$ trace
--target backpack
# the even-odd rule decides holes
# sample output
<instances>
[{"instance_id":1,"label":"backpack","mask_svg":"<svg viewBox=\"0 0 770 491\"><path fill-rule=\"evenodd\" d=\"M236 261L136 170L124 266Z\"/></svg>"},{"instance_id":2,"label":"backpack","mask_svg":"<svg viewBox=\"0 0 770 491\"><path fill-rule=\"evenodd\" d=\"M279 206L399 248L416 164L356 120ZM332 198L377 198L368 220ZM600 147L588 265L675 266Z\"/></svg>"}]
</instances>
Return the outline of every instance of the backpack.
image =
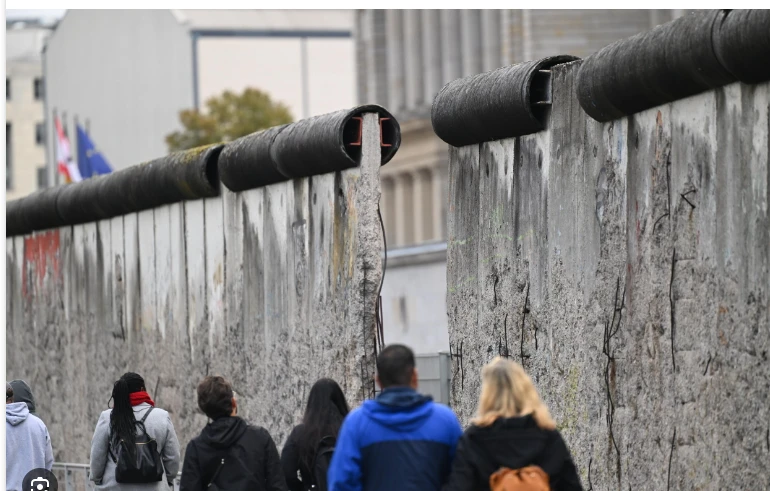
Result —
<instances>
[{"instance_id":1,"label":"backpack","mask_svg":"<svg viewBox=\"0 0 770 491\"><path fill-rule=\"evenodd\" d=\"M511 469L503 467L490 476L490 491L550 491L549 476L539 467L535 465L531 465L518 469Z\"/></svg>"},{"instance_id":2,"label":"backpack","mask_svg":"<svg viewBox=\"0 0 770 491\"><path fill-rule=\"evenodd\" d=\"M115 475L116 482L130 484L150 483L162 481L164 472L156 441L148 436L144 424L149 414L154 408L150 407L141 420L136 423L141 430L141 434L137 436L133 452L123 440L118 442L117 457L108 449L109 454L116 466Z\"/></svg>"},{"instance_id":3,"label":"backpack","mask_svg":"<svg viewBox=\"0 0 770 491\"><path fill-rule=\"evenodd\" d=\"M309 489L320 491L328 491L327 476L327 472L331 462L336 443L336 439L330 436L326 436L321 439L318 445L311 470L313 477L313 484Z\"/></svg>"}]
</instances>

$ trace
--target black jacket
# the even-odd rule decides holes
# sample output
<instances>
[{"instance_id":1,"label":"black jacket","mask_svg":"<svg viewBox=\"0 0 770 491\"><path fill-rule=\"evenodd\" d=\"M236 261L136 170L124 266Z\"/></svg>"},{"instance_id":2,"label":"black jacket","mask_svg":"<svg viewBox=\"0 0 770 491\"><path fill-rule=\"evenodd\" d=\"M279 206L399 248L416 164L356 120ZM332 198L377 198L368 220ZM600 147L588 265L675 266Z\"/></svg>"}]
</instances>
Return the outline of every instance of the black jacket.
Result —
<instances>
[{"instance_id":1,"label":"black jacket","mask_svg":"<svg viewBox=\"0 0 770 491\"><path fill-rule=\"evenodd\" d=\"M300 460L299 438L304 428L304 424L300 424L293 429L286 442L282 450L281 457L281 463L284 475L289 491L305 491L309 490L313 478L311 470ZM298 477L298 470L301 477L301 481Z\"/></svg>"},{"instance_id":2,"label":"black jacket","mask_svg":"<svg viewBox=\"0 0 770 491\"><path fill-rule=\"evenodd\" d=\"M249 425L240 417L224 417L213 421L204 428L199 436L195 438L187 445L181 479L180 491L205 491L224 457L225 463L216 478L216 484L221 490L236 491L286 491L286 484L281 470L280 461L276 446L269 433L263 428Z\"/></svg>"},{"instance_id":3,"label":"black jacket","mask_svg":"<svg viewBox=\"0 0 770 491\"><path fill-rule=\"evenodd\" d=\"M573 461L564 441L557 430L552 431L539 429L532 415L520 417L499 419L487 427L470 426L465 432L459 443L455 460L446 491L466 491L489 490L489 477L501 467L515 469L534 464L542 468L549 476L551 489L557 491L570 491L583 489Z\"/></svg>"}]
</instances>

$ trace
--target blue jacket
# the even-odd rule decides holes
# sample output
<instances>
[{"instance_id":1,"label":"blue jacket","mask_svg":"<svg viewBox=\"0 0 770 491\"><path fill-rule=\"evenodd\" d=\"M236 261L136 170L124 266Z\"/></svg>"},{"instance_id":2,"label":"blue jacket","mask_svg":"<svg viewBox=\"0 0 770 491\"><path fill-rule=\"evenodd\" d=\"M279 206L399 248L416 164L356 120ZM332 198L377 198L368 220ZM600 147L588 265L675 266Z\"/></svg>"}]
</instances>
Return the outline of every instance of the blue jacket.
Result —
<instances>
[{"instance_id":1,"label":"blue jacket","mask_svg":"<svg viewBox=\"0 0 770 491\"><path fill-rule=\"evenodd\" d=\"M350 413L342 425L328 473L328 487L330 491L424 491L439 490L448 479L458 440L463 432L455 414L448 407L433 402L429 396L424 396L409 388L388 388L374 400L365 401L363 405Z\"/></svg>"}]
</instances>

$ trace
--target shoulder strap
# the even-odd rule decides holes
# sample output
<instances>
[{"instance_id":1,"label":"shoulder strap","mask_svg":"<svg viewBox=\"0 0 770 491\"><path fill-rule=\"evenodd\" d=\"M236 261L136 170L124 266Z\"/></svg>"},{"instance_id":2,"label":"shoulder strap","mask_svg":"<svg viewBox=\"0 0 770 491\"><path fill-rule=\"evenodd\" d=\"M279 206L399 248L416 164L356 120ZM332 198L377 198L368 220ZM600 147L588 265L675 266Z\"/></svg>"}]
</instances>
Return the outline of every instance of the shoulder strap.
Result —
<instances>
[{"instance_id":1,"label":"shoulder strap","mask_svg":"<svg viewBox=\"0 0 770 491\"><path fill-rule=\"evenodd\" d=\"M143 425L147 418L150 413L154 408L155 407L151 406L150 407L140 421L141 425L142 423Z\"/></svg>"},{"instance_id":2,"label":"shoulder strap","mask_svg":"<svg viewBox=\"0 0 770 491\"><path fill-rule=\"evenodd\" d=\"M211 481L208 483L207 488L211 487L212 485L215 481L223 466L225 462L225 458L222 458L221 461L212 477Z\"/></svg>"},{"instance_id":3,"label":"shoulder strap","mask_svg":"<svg viewBox=\"0 0 770 491\"><path fill-rule=\"evenodd\" d=\"M326 436L322 437L316 447L313 460L311 469L310 469L313 480L315 485L317 485L315 473L316 466L320 452L325 441L330 440L336 445L336 440L333 436Z\"/></svg>"}]
</instances>

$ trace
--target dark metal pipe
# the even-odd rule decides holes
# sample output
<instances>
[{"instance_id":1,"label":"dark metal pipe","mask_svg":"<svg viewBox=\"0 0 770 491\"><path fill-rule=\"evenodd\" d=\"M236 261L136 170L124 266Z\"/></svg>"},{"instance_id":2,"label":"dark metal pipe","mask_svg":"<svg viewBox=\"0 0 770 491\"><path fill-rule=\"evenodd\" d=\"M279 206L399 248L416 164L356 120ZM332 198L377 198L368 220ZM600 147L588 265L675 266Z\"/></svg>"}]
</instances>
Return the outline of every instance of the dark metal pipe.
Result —
<instances>
[{"instance_id":1,"label":"dark metal pipe","mask_svg":"<svg viewBox=\"0 0 770 491\"><path fill-rule=\"evenodd\" d=\"M451 145L458 147L538 132L545 127L545 113L538 103L547 97L550 101L550 94L545 94L550 84L550 77L540 72L556 65L577 60L574 56L563 55L517 64L492 71L455 80L445 85L433 101L431 117L434 131L443 140Z\"/></svg>"}]
</instances>

